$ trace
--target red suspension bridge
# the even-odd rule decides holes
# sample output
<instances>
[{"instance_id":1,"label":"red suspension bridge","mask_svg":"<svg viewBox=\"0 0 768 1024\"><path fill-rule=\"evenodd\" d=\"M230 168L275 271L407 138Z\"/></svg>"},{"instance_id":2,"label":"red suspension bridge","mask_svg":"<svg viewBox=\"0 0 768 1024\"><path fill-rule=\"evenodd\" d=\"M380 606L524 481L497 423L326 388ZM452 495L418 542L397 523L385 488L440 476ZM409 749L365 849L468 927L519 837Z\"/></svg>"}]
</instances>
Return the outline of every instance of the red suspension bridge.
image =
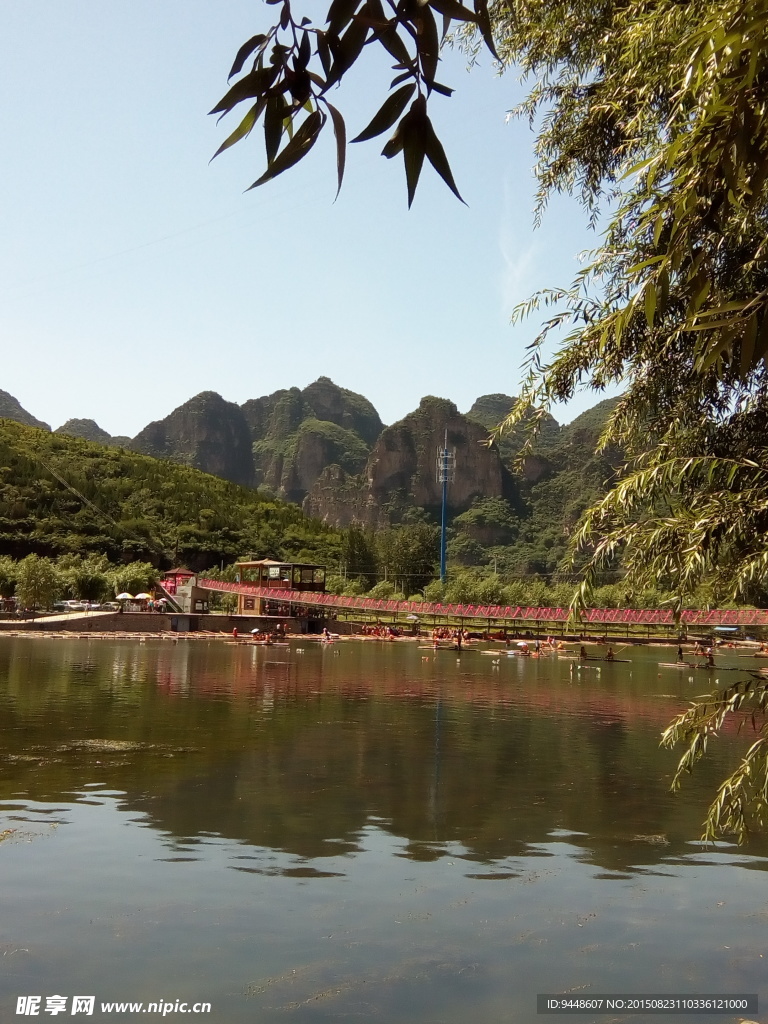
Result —
<instances>
[{"instance_id":1,"label":"red suspension bridge","mask_svg":"<svg viewBox=\"0 0 768 1024\"><path fill-rule=\"evenodd\" d=\"M331 612L359 612L368 615L397 614L451 618L493 620L503 622L521 621L563 623L568 620L569 612L567 608L456 604L389 600L360 597L348 597L330 594L260 586L247 583L232 583L204 578L197 578L197 587L208 590L250 596L286 605ZM681 612L681 621L688 626L768 626L768 609L726 609L706 610L686 609ZM581 615L581 623L589 624L673 625L676 619L670 609L588 609Z\"/></svg>"}]
</instances>

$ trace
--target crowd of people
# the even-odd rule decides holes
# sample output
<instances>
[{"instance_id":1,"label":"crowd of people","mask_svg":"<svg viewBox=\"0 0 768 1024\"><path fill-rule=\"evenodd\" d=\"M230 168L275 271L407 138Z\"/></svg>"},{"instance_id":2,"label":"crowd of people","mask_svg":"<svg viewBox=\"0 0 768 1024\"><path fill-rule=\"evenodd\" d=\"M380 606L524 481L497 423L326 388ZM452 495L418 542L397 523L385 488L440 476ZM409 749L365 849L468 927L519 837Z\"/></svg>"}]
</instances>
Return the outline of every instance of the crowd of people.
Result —
<instances>
[{"instance_id":1,"label":"crowd of people","mask_svg":"<svg viewBox=\"0 0 768 1024\"><path fill-rule=\"evenodd\" d=\"M375 624L363 624L360 630L360 635L387 640L393 640L402 635L401 631L397 628L391 625L386 625L379 622Z\"/></svg>"}]
</instances>

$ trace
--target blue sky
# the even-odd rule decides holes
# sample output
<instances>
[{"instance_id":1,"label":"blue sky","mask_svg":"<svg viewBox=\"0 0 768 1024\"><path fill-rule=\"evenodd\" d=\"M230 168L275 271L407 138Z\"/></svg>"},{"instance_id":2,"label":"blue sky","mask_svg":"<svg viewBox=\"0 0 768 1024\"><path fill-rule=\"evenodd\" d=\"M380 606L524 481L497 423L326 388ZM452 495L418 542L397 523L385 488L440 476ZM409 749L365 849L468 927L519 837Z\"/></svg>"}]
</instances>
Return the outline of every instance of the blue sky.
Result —
<instances>
[{"instance_id":1,"label":"blue sky","mask_svg":"<svg viewBox=\"0 0 768 1024\"><path fill-rule=\"evenodd\" d=\"M371 399L386 423L403 417L428 393L450 398L465 412L479 394L517 391L525 345L536 334L537 322L510 327L511 308L538 287L569 283L577 269L577 253L596 244L576 200L561 196L553 203L540 230L533 232L532 136L526 124L506 121L506 113L522 95L514 73L498 78L487 59L468 74L463 56L448 53L441 79L458 90L450 100L435 97L432 113L468 207L462 206L427 166L412 209L408 212L401 161L380 158L381 141L350 147L345 185L335 204L335 157L331 140L321 141L304 163L263 188L244 192L264 167L260 135L208 162L235 123L206 115L226 89L226 76L238 46L267 23L276 8L242 0L215 5L199 0L70 0L9 0L0 9L0 122L5 152L0 259L0 327L4 343L0 387L16 396L29 411L56 427L70 417L91 417L112 434L132 434L204 389L239 403L290 385L304 386L323 374ZM354 72L353 83L335 100L347 116L350 137L366 124L383 98L390 75L386 66L371 65ZM589 392L555 414L565 421L600 399Z\"/></svg>"}]
</instances>

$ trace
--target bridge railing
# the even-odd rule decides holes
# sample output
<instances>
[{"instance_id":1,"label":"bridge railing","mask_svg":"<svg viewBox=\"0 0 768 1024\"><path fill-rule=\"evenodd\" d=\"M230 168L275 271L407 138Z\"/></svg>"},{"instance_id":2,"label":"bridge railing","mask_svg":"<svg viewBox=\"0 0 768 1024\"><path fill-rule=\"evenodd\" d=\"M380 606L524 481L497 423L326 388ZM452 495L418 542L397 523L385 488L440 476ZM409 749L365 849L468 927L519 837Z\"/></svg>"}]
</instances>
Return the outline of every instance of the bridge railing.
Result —
<instances>
[{"instance_id":1,"label":"bridge railing","mask_svg":"<svg viewBox=\"0 0 768 1024\"><path fill-rule=\"evenodd\" d=\"M344 596L313 592L286 590L246 583L234 583L198 577L197 586L210 590L264 598L280 603L320 609L326 608L375 614L381 612L450 618L549 623L562 623L568 620L569 610L564 608L455 604L402 601ZM691 626L768 626L768 609L722 609L708 610L686 609L681 612L681 622ZM591 609L582 614L582 623L589 624L674 625L675 619L670 609Z\"/></svg>"}]
</instances>

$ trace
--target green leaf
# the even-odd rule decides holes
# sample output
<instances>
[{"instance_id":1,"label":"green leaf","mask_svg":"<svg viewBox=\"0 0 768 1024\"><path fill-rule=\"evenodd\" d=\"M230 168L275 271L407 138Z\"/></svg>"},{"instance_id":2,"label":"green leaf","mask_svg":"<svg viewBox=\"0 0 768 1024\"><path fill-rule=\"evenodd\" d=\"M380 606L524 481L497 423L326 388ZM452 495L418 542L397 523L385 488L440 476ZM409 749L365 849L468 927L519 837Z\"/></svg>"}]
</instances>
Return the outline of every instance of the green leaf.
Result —
<instances>
[{"instance_id":1,"label":"green leaf","mask_svg":"<svg viewBox=\"0 0 768 1024\"><path fill-rule=\"evenodd\" d=\"M645 314L649 329L653 329L657 300L657 293L656 288L651 281L646 284L644 300Z\"/></svg>"},{"instance_id":2,"label":"green leaf","mask_svg":"<svg viewBox=\"0 0 768 1024\"><path fill-rule=\"evenodd\" d=\"M402 118L397 131L402 141L401 147L403 154L406 177L409 209L412 204L422 167L426 151L427 127L429 123L426 110L426 99L420 94L413 102L407 114Z\"/></svg>"},{"instance_id":3,"label":"green leaf","mask_svg":"<svg viewBox=\"0 0 768 1024\"><path fill-rule=\"evenodd\" d=\"M353 15L360 4L360 0L333 0L329 8L328 13L327 22L329 33L337 38L352 19Z\"/></svg>"},{"instance_id":4,"label":"green leaf","mask_svg":"<svg viewBox=\"0 0 768 1024\"><path fill-rule=\"evenodd\" d=\"M428 0L429 6L444 16L454 21L470 22L475 23L477 20L477 15L456 0Z\"/></svg>"},{"instance_id":5,"label":"green leaf","mask_svg":"<svg viewBox=\"0 0 768 1024\"><path fill-rule=\"evenodd\" d=\"M318 32L316 37L317 51L326 78L328 77L332 63L331 54L326 34L322 32Z\"/></svg>"},{"instance_id":6,"label":"green leaf","mask_svg":"<svg viewBox=\"0 0 768 1024\"><path fill-rule=\"evenodd\" d=\"M702 374L708 372L717 361L722 358L724 352L729 348L731 335L726 332L714 344L704 351L697 361L696 366L697 371Z\"/></svg>"},{"instance_id":7,"label":"green leaf","mask_svg":"<svg viewBox=\"0 0 768 1024\"><path fill-rule=\"evenodd\" d=\"M375 37L393 58L403 67L408 67L412 65L413 61L411 55L402 39L398 34L393 21L389 28L378 31Z\"/></svg>"},{"instance_id":8,"label":"green leaf","mask_svg":"<svg viewBox=\"0 0 768 1024\"><path fill-rule=\"evenodd\" d=\"M338 183L336 197L337 199L342 185L345 167L346 151L346 131L344 119L339 111L332 104L328 103L326 104L331 115L337 149L337 177Z\"/></svg>"},{"instance_id":9,"label":"green leaf","mask_svg":"<svg viewBox=\"0 0 768 1024\"><path fill-rule=\"evenodd\" d=\"M266 101L263 97L250 109L236 129L227 138L216 151L211 159L212 160L222 152L249 134L266 106Z\"/></svg>"},{"instance_id":10,"label":"green leaf","mask_svg":"<svg viewBox=\"0 0 768 1024\"><path fill-rule=\"evenodd\" d=\"M434 82L439 58L439 39L437 26L433 12L429 6L422 6L420 10L420 16L418 20L417 49L420 57L424 79L429 87Z\"/></svg>"},{"instance_id":11,"label":"green leaf","mask_svg":"<svg viewBox=\"0 0 768 1024\"><path fill-rule=\"evenodd\" d=\"M212 114L228 112L242 100L255 98L261 95L271 86L279 71L277 67L271 66L266 68L258 68L253 70L245 77L236 82L219 102L209 113Z\"/></svg>"},{"instance_id":12,"label":"green leaf","mask_svg":"<svg viewBox=\"0 0 768 1024\"><path fill-rule=\"evenodd\" d=\"M657 157L653 156L632 165L622 173L618 181L622 181L629 177L634 175L652 163Z\"/></svg>"},{"instance_id":13,"label":"green leaf","mask_svg":"<svg viewBox=\"0 0 768 1024\"><path fill-rule=\"evenodd\" d=\"M758 331L753 357L755 364L760 360L765 358L766 352L768 352L768 314L764 308L762 322Z\"/></svg>"},{"instance_id":14,"label":"green leaf","mask_svg":"<svg viewBox=\"0 0 768 1024\"><path fill-rule=\"evenodd\" d=\"M333 55L333 64L326 82L325 91L338 82L355 62L362 51L369 28L363 19L359 20L355 19L344 34L339 40L335 47L331 43L331 51Z\"/></svg>"},{"instance_id":15,"label":"green leaf","mask_svg":"<svg viewBox=\"0 0 768 1024\"><path fill-rule=\"evenodd\" d=\"M261 47L267 41L268 37L263 34L257 34L247 41L238 51L228 77L230 79L241 71L248 57L257 49Z\"/></svg>"},{"instance_id":16,"label":"green leaf","mask_svg":"<svg viewBox=\"0 0 768 1024\"><path fill-rule=\"evenodd\" d=\"M389 159L393 157L397 154L402 151L404 144L403 134L401 130L403 122L402 119L395 132L387 142L384 147L381 155Z\"/></svg>"},{"instance_id":17,"label":"green leaf","mask_svg":"<svg viewBox=\"0 0 768 1024\"><path fill-rule=\"evenodd\" d=\"M667 308L669 297L669 274L665 265L659 272L657 284L658 300L658 309L662 316Z\"/></svg>"},{"instance_id":18,"label":"green leaf","mask_svg":"<svg viewBox=\"0 0 768 1024\"><path fill-rule=\"evenodd\" d=\"M499 56L496 50L495 45L487 0L474 0L474 7L478 26L487 47L495 59L499 61Z\"/></svg>"},{"instance_id":19,"label":"green leaf","mask_svg":"<svg viewBox=\"0 0 768 1024\"><path fill-rule=\"evenodd\" d=\"M306 68L308 66L311 54L311 42L309 32L305 31L302 36L298 52L298 60L299 64L302 68Z\"/></svg>"},{"instance_id":20,"label":"green leaf","mask_svg":"<svg viewBox=\"0 0 768 1024\"><path fill-rule=\"evenodd\" d=\"M457 198L464 204L464 201L458 190L448 161L443 147L435 132L430 119L426 117L425 153L433 167Z\"/></svg>"},{"instance_id":21,"label":"green leaf","mask_svg":"<svg viewBox=\"0 0 768 1024\"><path fill-rule=\"evenodd\" d=\"M410 80L413 81L416 77L416 73L412 68L395 77L390 84L390 89L392 89L403 82Z\"/></svg>"},{"instance_id":22,"label":"green leaf","mask_svg":"<svg viewBox=\"0 0 768 1024\"><path fill-rule=\"evenodd\" d=\"M391 127L402 113L417 86L413 83L403 87L395 92L390 94L364 130L351 141L355 143L366 141L379 135Z\"/></svg>"},{"instance_id":23,"label":"green leaf","mask_svg":"<svg viewBox=\"0 0 768 1024\"><path fill-rule=\"evenodd\" d=\"M411 133L403 147L403 151L408 197L408 207L411 207L423 164L425 153L422 139L418 133Z\"/></svg>"},{"instance_id":24,"label":"green leaf","mask_svg":"<svg viewBox=\"0 0 768 1024\"><path fill-rule=\"evenodd\" d=\"M305 156L315 143L324 122L324 118L320 111L314 110L304 122L287 145L271 162L264 174L251 185L248 190L255 188L277 176L295 164Z\"/></svg>"},{"instance_id":25,"label":"green leaf","mask_svg":"<svg viewBox=\"0 0 768 1024\"><path fill-rule=\"evenodd\" d=\"M635 276L639 271L663 261L667 258L663 255L659 255L644 260L629 267L626 272L628 276Z\"/></svg>"},{"instance_id":26,"label":"green leaf","mask_svg":"<svg viewBox=\"0 0 768 1024\"><path fill-rule=\"evenodd\" d=\"M753 313L750 317L748 321L741 340L740 353L740 372L744 376L748 373L752 366L757 336L757 313Z\"/></svg>"},{"instance_id":27,"label":"green leaf","mask_svg":"<svg viewBox=\"0 0 768 1024\"><path fill-rule=\"evenodd\" d=\"M285 108L284 99L282 95L272 96L267 100L264 119L265 148L268 164L271 164L277 153L284 128Z\"/></svg>"}]
</instances>

